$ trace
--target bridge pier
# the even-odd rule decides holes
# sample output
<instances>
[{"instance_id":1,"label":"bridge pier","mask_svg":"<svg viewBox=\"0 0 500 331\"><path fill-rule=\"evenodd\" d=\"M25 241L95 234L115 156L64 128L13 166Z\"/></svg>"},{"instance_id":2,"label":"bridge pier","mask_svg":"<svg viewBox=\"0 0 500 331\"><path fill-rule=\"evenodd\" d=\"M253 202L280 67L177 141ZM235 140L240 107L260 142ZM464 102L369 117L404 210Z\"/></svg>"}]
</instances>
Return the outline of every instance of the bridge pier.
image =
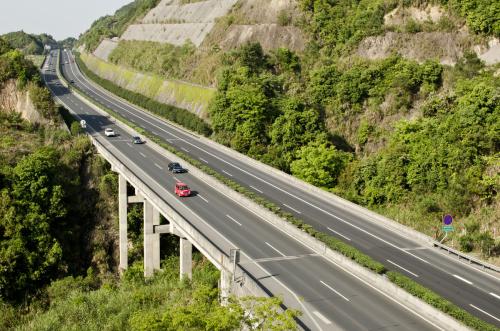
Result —
<instances>
[{"instance_id":1,"label":"bridge pier","mask_svg":"<svg viewBox=\"0 0 500 331\"><path fill-rule=\"evenodd\" d=\"M192 245L187 238L180 237L180 279L187 277L192 280Z\"/></svg>"},{"instance_id":2,"label":"bridge pier","mask_svg":"<svg viewBox=\"0 0 500 331\"><path fill-rule=\"evenodd\" d=\"M118 196L119 200L119 254L120 252L119 261L119 268L121 273L128 268L128 253L127 218L128 206L127 185L127 181L123 175L119 174L119 192Z\"/></svg>"},{"instance_id":3,"label":"bridge pier","mask_svg":"<svg viewBox=\"0 0 500 331\"><path fill-rule=\"evenodd\" d=\"M154 228L155 226L159 225L160 218L160 214L148 200L144 200L144 228L143 232L144 242L144 276L148 277L152 276L155 270L160 270L160 248L159 233L155 233Z\"/></svg>"},{"instance_id":4,"label":"bridge pier","mask_svg":"<svg viewBox=\"0 0 500 331\"><path fill-rule=\"evenodd\" d=\"M220 300L223 305L227 303L227 300L231 292L232 278L232 273L224 269L221 269L220 272L221 277L219 282L220 296Z\"/></svg>"}]
</instances>

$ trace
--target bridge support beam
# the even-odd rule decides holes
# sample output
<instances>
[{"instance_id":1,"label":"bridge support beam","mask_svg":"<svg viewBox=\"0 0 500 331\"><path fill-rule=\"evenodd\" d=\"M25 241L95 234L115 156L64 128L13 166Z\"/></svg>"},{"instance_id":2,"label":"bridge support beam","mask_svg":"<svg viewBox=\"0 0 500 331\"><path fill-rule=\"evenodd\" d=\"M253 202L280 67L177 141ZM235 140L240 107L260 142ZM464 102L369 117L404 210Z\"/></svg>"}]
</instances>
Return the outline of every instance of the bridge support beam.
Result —
<instances>
[{"instance_id":1,"label":"bridge support beam","mask_svg":"<svg viewBox=\"0 0 500 331\"><path fill-rule=\"evenodd\" d=\"M160 247L159 234L154 232L155 225L159 225L160 216L158 211L156 211L153 205L148 201L144 199L144 230L143 234L144 238L144 276L149 277L153 275L154 271L160 269Z\"/></svg>"},{"instance_id":2,"label":"bridge support beam","mask_svg":"<svg viewBox=\"0 0 500 331\"><path fill-rule=\"evenodd\" d=\"M119 267L121 273L128 268L128 255L127 216L128 211L127 182L123 175L119 174L119 225L119 251L120 255L119 259Z\"/></svg>"},{"instance_id":3,"label":"bridge support beam","mask_svg":"<svg viewBox=\"0 0 500 331\"><path fill-rule=\"evenodd\" d=\"M187 278L192 279L192 244L186 238L180 237L180 280L184 277L189 277Z\"/></svg>"}]
</instances>

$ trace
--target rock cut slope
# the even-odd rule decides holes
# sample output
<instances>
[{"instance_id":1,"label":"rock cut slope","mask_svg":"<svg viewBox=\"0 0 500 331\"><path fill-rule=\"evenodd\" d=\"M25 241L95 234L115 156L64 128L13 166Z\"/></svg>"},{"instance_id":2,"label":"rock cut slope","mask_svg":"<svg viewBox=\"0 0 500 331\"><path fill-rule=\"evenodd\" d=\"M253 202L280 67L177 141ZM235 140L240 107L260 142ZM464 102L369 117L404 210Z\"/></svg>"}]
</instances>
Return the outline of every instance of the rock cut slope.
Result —
<instances>
[{"instance_id":1,"label":"rock cut slope","mask_svg":"<svg viewBox=\"0 0 500 331\"><path fill-rule=\"evenodd\" d=\"M139 24L130 25L121 38L124 40L138 40L168 43L178 46L182 45L189 40L198 47L213 28L216 22L216 19L225 15L229 12L237 0L211 0L185 4L181 4L180 1L162 0L159 5L149 12Z\"/></svg>"}]
</instances>

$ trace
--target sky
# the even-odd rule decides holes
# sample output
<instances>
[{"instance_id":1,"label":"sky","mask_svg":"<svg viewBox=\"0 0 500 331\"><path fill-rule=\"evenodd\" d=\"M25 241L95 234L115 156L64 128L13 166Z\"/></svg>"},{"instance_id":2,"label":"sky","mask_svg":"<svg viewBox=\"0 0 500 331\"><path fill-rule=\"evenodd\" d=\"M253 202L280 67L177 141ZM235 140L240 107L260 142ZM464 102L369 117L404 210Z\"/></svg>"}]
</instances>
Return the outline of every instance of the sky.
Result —
<instances>
[{"instance_id":1,"label":"sky","mask_svg":"<svg viewBox=\"0 0 500 331\"><path fill-rule=\"evenodd\" d=\"M52 35L56 40L60 40L70 37L78 38L79 34L87 30L94 21L104 15L111 14L124 5L134 0L0 0L0 34L22 30L28 33L40 34L45 33Z\"/></svg>"}]
</instances>

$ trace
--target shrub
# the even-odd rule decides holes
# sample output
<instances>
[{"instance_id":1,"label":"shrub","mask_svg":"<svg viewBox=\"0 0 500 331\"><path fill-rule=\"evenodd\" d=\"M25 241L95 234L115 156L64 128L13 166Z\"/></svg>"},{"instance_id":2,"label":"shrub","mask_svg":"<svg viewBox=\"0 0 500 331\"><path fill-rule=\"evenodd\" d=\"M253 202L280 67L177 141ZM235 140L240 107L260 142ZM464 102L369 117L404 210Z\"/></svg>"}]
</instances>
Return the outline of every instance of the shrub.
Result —
<instances>
[{"instance_id":1,"label":"shrub","mask_svg":"<svg viewBox=\"0 0 500 331\"><path fill-rule=\"evenodd\" d=\"M493 331L498 329L492 325L485 322L474 316L443 298L437 294L417 283L411 279L397 272L390 271L386 273L389 280L413 295L421 299L425 302L458 320L467 326L477 330L486 331Z\"/></svg>"}]
</instances>

